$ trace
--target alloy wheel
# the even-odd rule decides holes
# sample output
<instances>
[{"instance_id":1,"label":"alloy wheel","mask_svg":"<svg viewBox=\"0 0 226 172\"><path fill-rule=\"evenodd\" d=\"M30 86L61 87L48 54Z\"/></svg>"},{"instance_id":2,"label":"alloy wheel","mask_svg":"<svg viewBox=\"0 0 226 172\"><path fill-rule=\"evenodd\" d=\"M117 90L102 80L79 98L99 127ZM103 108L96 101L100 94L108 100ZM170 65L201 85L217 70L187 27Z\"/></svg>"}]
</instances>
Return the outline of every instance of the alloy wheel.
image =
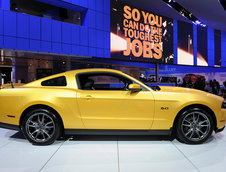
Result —
<instances>
[{"instance_id":1,"label":"alloy wheel","mask_svg":"<svg viewBox=\"0 0 226 172\"><path fill-rule=\"evenodd\" d=\"M195 111L188 113L183 119L181 125L181 130L185 138L186 137L188 140L193 141L199 141L205 138L209 133L211 128L211 124L209 118L203 113L199 111L193 112Z\"/></svg>"},{"instance_id":2,"label":"alloy wheel","mask_svg":"<svg viewBox=\"0 0 226 172\"><path fill-rule=\"evenodd\" d=\"M38 112L31 115L26 122L25 126L26 130L27 133L30 138L35 142L40 142L38 143L46 142L52 138L55 132L55 124L53 118L47 114L42 112Z\"/></svg>"}]
</instances>

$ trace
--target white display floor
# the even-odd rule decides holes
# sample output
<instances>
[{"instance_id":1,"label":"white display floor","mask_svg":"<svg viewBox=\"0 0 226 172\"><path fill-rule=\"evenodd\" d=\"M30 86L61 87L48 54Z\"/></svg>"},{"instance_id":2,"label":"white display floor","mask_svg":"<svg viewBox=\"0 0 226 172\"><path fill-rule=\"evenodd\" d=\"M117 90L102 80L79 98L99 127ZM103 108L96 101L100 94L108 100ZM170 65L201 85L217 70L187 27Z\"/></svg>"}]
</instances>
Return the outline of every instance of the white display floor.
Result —
<instances>
[{"instance_id":1,"label":"white display floor","mask_svg":"<svg viewBox=\"0 0 226 172\"><path fill-rule=\"evenodd\" d=\"M222 133L214 134L205 144L199 145L188 145L180 143L176 140L170 141L166 138L149 136L107 136L75 136L73 140L69 139L55 142L53 145L47 146L34 146L24 139L21 133L14 131L4 129L0 129L0 172L19 172L17 171L31 172L45 171L49 172L60 172L64 171L71 172L183 172L197 171L206 172L214 172L212 171L222 172L226 172L226 129Z\"/></svg>"}]
</instances>

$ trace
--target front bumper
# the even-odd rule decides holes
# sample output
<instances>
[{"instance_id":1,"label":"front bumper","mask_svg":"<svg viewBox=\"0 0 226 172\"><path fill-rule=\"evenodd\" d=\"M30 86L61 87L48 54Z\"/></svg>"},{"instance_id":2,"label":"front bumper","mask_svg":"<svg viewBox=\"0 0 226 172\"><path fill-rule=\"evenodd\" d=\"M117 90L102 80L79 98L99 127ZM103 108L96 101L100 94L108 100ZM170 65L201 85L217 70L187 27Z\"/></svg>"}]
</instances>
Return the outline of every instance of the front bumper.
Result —
<instances>
[{"instance_id":1,"label":"front bumper","mask_svg":"<svg viewBox=\"0 0 226 172\"><path fill-rule=\"evenodd\" d=\"M220 112L219 117L217 121L217 130L220 130L226 126L226 109L224 109L222 108Z\"/></svg>"},{"instance_id":2,"label":"front bumper","mask_svg":"<svg viewBox=\"0 0 226 172\"><path fill-rule=\"evenodd\" d=\"M224 127L220 129L218 129L214 132L218 133L223 131L225 127Z\"/></svg>"}]
</instances>

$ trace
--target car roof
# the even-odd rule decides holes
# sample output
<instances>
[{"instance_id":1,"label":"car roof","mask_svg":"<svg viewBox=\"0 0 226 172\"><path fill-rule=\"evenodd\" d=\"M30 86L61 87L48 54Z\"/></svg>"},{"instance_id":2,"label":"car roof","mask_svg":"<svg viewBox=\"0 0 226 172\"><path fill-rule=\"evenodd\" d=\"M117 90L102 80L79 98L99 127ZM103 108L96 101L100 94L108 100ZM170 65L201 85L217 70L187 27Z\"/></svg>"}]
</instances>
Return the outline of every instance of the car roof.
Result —
<instances>
[{"instance_id":1,"label":"car roof","mask_svg":"<svg viewBox=\"0 0 226 172\"><path fill-rule=\"evenodd\" d=\"M75 73L90 72L96 72L101 71L99 72L103 71L114 72L119 73L123 73L121 71L113 69L99 68L90 68L88 69L80 69L68 71L64 72L67 73Z\"/></svg>"},{"instance_id":2,"label":"car roof","mask_svg":"<svg viewBox=\"0 0 226 172\"><path fill-rule=\"evenodd\" d=\"M40 87L42 82L46 80L47 80L58 77L63 76L72 76L72 75L74 76L79 73L88 72L109 72L120 73L122 74L123 72L116 70L112 69L98 68L92 68L90 69L81 69L68 71L61 73L53 75L39 79L31 82L24 85L24 87Z\"/></svg>"}]
</instances>

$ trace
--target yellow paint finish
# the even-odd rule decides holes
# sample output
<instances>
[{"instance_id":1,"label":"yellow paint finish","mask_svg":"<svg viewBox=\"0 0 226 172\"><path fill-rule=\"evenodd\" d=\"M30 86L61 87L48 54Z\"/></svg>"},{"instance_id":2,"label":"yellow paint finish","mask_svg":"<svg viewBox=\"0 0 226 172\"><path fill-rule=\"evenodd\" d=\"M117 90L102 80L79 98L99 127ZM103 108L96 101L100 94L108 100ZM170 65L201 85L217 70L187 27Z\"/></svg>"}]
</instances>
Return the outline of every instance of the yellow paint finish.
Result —
<instances>
[{"instance_id":1,"label":"yellow paint finish","mask_svg":"<svg viewBox=\"0 0 226 172\"><path fill-rule=\"evenodd\" d=\"M150 129L157 130L170 129L173 125L175 118L182 109L190 105L199 104L209 107L214 113L217 120L217 128L221 128L225 126L226 114L226 110L221 109L223 98L204 92L198 90L175 87L161 87L161 91L155 91L150 88L139 81L119 71L108 69L85 69L79 70L71 71L51 76L26 84L18 88L0 89L0 122L10 124L19 125L19 121L22 113L27 108L34 105L45 105L51 107L57 111L62 119L65 129L132 129L145 130ZM147 90L138 92L114 90L110 91L98 90L79 90L77 84L75 74L87 72L97 72L100 71L116 73L132 79L136 83ZM67 86L63 87L42 87L40 82L60 76L65 76L67 80ZM7 115L15 116L15 118L9 118Z\"/></svg>"},{"instance_id":2,"label":"yellow paint finish","mask_svg":"<svg viewBox=\"0 0 226 172\"><path fill-rule=\"evenodd\" d=\"M79 90L77 95L79 107L84 124L86 128L92 129L150 129L153 120L154 110L154 101L152 93L149 91L136 92L126 91L119 91L85 90Z\"/></svg>"}]
</instances>

